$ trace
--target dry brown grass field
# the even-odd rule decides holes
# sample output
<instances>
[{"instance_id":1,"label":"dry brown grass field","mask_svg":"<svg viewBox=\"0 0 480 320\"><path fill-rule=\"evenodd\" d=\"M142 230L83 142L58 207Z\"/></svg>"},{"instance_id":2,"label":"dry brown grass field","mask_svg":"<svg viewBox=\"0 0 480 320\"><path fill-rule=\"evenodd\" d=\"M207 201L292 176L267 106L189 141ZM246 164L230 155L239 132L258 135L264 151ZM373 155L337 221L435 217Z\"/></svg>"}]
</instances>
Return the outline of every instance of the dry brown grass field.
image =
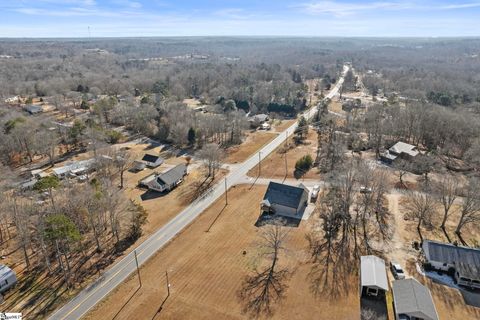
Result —
<instances>
[{"instance_id":1,"label":"dry brown grass field","mask_svg":"<svg viewBox=\"0 0 480 320\"><path fill-rule=\"evenodd\" d=\"M140 269L143 287L138 290L138 279L134 275L111 294L86 316L86 319L180 319L251 319L250 315L243 312L244 301L240 299L238 294L244 278L251 273L259 251L255 245L261 230L254 225L259 215L259 204L266 187L262 186L252 187L243 185L232 188L229 192L230 203L225 208L224 199L218 200L188 227ZM326 295L315 296L312 292L308 276L311 266L308 260L307 243L305 236L310 224L303 220L298 228L292 228L285 244L286 252L281 254L278 262L283 266L288 266L292 274L288 281L284 299L274 305L273 319L359 319L359 299L357 293L357 280L354 276L350 279L351 287L348 294L344 292L334 299ZM171 286L171 294L157 315L158 310L166 296L165 270L168 270Z\"/></svg>"}]
</instances>

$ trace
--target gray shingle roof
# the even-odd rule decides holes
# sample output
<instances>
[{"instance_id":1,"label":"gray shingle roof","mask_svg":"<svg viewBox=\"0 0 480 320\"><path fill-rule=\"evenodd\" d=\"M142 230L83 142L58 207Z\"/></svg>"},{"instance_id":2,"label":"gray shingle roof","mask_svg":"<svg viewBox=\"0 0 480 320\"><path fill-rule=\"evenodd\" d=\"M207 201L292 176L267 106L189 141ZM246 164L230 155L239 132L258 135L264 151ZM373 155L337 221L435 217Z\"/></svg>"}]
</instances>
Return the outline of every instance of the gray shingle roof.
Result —
<instances>
[{"instance_id":1,"label":"gray shingle roof","mask_svg":"<svg viewBox=\"0 0 480 320\"><path fill-rule=\"evenodd\" d=\"M301 203L303 195L306 191L304 188L281 184L274 182L270 182L267 190L263 199L263 200L267 200L272 204L276 204L288 207L297 209Z\"/></svg>"},{"instance_id":2,"label":"gray shingle roof","mask_svg":"<svg viewBox=\"0 0 480 320\"><path fill-rule=\"evenodd\" d=\"M395 310L397 314L416 314L421 313L427 317L426 320L438 320L438 316L429 290L415 279L409 279L397 280L393 282L393 291Z\"/></svg>"},{"instance_id":3,"label":"gray shingle roof","mask_svg":"<svg viewBox=\"0 0 480 320\"><path fill-rule=\"evenodd\" d=\"M480 279L480 250L477 249L459 246L427 240L425 240L424 246L428 246L428 249L425 253L428 260L446 263L449 264L454 264L456 269L461 275L466 276L472 279Z\"/></svg>"},{"instance_id":4,"label":"gray shingle roof","mask_svg":"<svg viewBox=\"0 0 480 320\"><path fill-rule=\"evenodd\" d=\"M157 177L157 182L162 185L163 184L170 185L180 180L184 175L186 171L186 165L184 164L180 164L166 172L161 174Z\"/></svg>"}]
</instances>

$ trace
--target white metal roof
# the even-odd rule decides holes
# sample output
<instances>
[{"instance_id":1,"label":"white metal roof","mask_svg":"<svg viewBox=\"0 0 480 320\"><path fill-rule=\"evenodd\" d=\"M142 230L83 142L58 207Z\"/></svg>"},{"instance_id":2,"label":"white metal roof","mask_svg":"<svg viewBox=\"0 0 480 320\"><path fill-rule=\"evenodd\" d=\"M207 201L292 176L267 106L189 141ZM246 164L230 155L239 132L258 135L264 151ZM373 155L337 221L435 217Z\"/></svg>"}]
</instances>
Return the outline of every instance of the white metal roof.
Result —
<instances>
[{"instance_id":1,"label":"white metal roof","mask_svg":"<svg viewBox=\"0 0 480 320\"><path fill-rule=\"evenodd\" d=\"M388 284L386 272L385 261L379 257L372 255L367 256L361 256L361 285L368 287L376 287L388 291Z\"/></svg>"}]
</instances>

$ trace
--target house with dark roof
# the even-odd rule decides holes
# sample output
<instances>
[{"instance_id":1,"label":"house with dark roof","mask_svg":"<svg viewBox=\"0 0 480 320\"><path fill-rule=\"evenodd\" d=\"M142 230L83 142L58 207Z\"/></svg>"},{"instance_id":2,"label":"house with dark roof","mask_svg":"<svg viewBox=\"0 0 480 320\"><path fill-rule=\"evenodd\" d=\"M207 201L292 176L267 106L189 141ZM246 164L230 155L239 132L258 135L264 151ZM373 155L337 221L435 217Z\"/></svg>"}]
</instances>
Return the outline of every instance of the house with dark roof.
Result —
<instances>
[{"instance_id":1,"label":"house with dark roof","mask_svg":"<svg viewBox=\"0 0 480 320\"><path fill-rule=\"evenodd\" d=\"M479 249L460 246L456 246L451 244L427 240L422 243L423 252L427 263L434 269L451 273L459 285L476 288L480 289L480 251Z\"/></svg>"},{"instance_id":2,"label":"house with dark roof","mask_svg":"<svg viewBox=\"0 0 480 320\"><path fill-rule=\"evenodd\" d=\"M267 213L300 219L308 203L308 198L309 192L303 185L293 186L274 182L270 182L261 204L261 210Z\"/></svg>"},{"instance_id":3,"label":"house with dark roof","mask_svg":"<svg viewBox=\"0 0 480 320\"><path fill-rule=\"evenodd\" d=\"M151 168L155 168L161 165L164 161L164 160L162 157L154 155L149 154L145 154L142 160L146 165L146 166Z\"/></svg>"},{"instance_id":4,"label":"house with dark roof","mask_svg":"<svg viewBox=\"0 0 480 320\"><path fill-rule=\"evenodd\" d=\"M387 278L386 268L384 260L376 256L373 255L361 256L361 267L360 278L361 296L378 296L385 293L389 290Z\"/></svg>"},{"instance_id":5,"label":"house with dark roof","mask_svg":"<svg viewBox=\"0 0 480 320\"><path fill-rule=\"evenodd\" d=\"M170 191L182 182L184 177L187 173L187 166L184 164L179 164L173 168L163 173L156 175L154 179L151 180L148 184L148 188L155 191L159 192Z\"/></svg>"},{"instance_id":6,"label":"house with dark roof","mask_svg":"<svg viewBox=\"0 0 480 320\"><path fill-rule=\"evenodd\" d=\"M438 320L438 315L429 289L422 285L414 277L409 279L395 280L392 286L395 314L397 320Z\"/></svg>"}]
</instances>

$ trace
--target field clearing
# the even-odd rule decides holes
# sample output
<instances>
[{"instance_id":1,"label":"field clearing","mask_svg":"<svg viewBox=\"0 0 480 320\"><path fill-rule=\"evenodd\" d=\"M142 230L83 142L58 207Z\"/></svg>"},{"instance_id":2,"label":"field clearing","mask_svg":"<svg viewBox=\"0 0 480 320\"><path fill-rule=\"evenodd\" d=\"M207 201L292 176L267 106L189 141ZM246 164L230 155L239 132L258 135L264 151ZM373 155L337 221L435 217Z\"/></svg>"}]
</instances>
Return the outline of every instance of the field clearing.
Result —
<instances>
[{"instance_id":1,"label":"field clearing","mask_svg":"<svg viewBox=\"0 0 480 320\"><path fill-rule=\"evenodd\" d=\"M266 131L257 131L253 132L249 132L245 140L241 145L230 147L227 151L227 156L224 161L227 163L240 163L246 160L265 145L277 137L277 134L272 132Z\"/></svg>"},{"instance_id":2,"label":"field clearing","mask_svg":"<svg viewBox=\"0 0 480 320\"><path fill-rule=\"evenodd\" d=\"M342 109L342 103L336 98L334 98L330 103L328 106L328 110L338 113L343 114L346 112Z\"/></svg>"},{"instance_id":3,"label":"field clearing","mask_svg":"<svg viewBox=\"0 0 480 320\"><path fill-rule=\"evenodd\" d=\"M138 280L135 274L118 288L87 315L85 319L111 319L116 315L116 319L152 319L155 315L167 294L165 286L165 271L168 270L171 287L171 294L164 304L160 314L155 318L170 319L251 319L249 315L242 312L243 301L239 298L238 294L245 276L251 274L258 252L254 244L261 229L253 226L259 215L259 203L265 191L265 186L252 187L243 185L232 188L229 193L230 204L225 207L223 198L217 201L170 243L141 268L143 286L138 290ZM310 269L305 234L309 229L309 223L302 222L298 228L292 228L285 244L287 251L280 256L279 263L283 266L287 266L294 273L288 281L284 299L274 306L273 319L359 319L359 301L357 293L357 279L351 279L352 287L349 295L345 294L332 300L326 295L313 296L307 276ZM241 254L245 249L246 255Z\"/></svg>"},{"instance_id":4,"label":"field clearing","mask_svg":"<svg viewBox=\"0 0 480 320\"><path fill-rule=\"evenodd\" d=\"M279 153L278 149L270 154L267 158L263 159L261 163L261 178L281 179L285 177L288 178L295 178L294 174L296 161L305 155L309 154L315 160L317 144L317 133L310 128L307 137L303 144L296 146L285 153ZM320 174L317 168L312 168L301 178L310 179L320 179ZM257 165L248 172L248 176L257 177L259 169ZM285 168L285 157L287 157L287 174ZM292 137L288 139L291 141Z\"/></svg>"}]
</instances>

